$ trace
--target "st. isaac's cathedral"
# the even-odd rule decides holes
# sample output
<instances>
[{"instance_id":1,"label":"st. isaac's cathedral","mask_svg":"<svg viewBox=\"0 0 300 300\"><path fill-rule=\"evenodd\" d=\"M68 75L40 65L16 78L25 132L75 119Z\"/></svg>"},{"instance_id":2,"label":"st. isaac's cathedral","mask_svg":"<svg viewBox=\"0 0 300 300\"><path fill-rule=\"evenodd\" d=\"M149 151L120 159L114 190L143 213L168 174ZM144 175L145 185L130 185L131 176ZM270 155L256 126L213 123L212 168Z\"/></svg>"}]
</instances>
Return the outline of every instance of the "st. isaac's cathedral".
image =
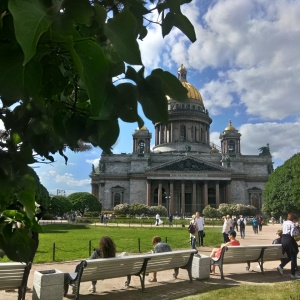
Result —
<instances>
[{"instance_id":1,"label":"st. isaac's cathedral","mask_svg":"<svg viewBox=\"0 0 300 300\"><path fill-rule=\"evenodd\" d=\"M273 170L272 159L268 145L257 155L242 155L241 150L241 135L230 121L220 134L221 148L210 142L210 126L212 122L199 91L187 81L187 69L182 65L178 70L178 78L188 91L189 102L182 104L168 97L168 110L169 120L168 124L156 123L153 130L154 134L155 146L150 148L152 135L151 131L145 127L136 130L132 135L133 146L130 155L125 153L109 155L102 153L98 166L94 168L90 175L91 179L92 194L100 200L105 210L112 210L114 206L123 203L139 203L151 206L161 205L165 206L170 214L185 214L189 215L196 211L202 211L207 205L218 208L220 203L238 203L254 205L260 211L263 201L263 190L269 176Z\"/></svg>"}]
</instances>

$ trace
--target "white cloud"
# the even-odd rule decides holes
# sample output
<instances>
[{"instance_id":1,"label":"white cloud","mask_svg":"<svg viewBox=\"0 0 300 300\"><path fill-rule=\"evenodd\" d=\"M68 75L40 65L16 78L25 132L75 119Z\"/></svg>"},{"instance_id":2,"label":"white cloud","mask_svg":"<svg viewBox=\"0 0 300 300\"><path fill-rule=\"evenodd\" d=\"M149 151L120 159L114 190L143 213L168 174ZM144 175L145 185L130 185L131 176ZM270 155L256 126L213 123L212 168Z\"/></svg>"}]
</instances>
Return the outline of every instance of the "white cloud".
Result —
<instances>
[{"instance_id":1,"label":"white cloud","mask_svg":"<svg viewBox=\"0 0 300 300\"><path fill-rule=\"evenodd\" d=\"M85 179L81 180L75 179L73 174L67 173L62 174L64 175L58 175L58 173L55 177L55 182L58 183L62 183L68 186L90 186L90 179Z\"/></svg>"},{"instance_id":2,"label":"white cloud","mask_svg":"<svg viewBox=\"0 0 300 300\"><path fill-rule=\"evenodd\" d=\"M160 62L159 57L163 57L168 68L173 60L177 67L183 62L186 67L196 69L199 73L208 68L215 69L222 68L223 72L206 83L201 89L205 103L212 114L219 114L221 109L229 107L233 100L233 95L237 95L240 103L245 106L248 114L269 120L282 120L289 116L298 116L300 109L299 93L300 79L299 75L300 71L299 51L300 47L300 30L298 25L300 17L300 1L284 0L263 0L242 1L238 0L214 1L204 16L202 24L198 21L201 7L201 0L186 4L183 11L193 23L197 34L197 41L192 44L177 29L172 31L164 40L157 40L161 29L156 27L151 36L152 48L145 44L145 53L146 61L149 66L154 67Z\"/></svg>"}]
</instances>

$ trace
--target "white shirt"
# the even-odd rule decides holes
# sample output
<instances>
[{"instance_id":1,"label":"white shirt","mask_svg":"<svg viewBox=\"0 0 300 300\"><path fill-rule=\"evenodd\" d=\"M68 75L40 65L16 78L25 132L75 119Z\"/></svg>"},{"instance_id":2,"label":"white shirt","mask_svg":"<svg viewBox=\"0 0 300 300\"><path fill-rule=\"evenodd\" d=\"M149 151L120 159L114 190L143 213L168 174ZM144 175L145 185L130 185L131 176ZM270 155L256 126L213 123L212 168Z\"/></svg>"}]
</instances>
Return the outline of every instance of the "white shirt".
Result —
<instances>
[{"instance_id":1,"label":"white shirt","mask_svg":"<svg viewBox=\"0 0 300 300\"><path fill-rule=\"evenodd\" d=\"M293 222L289 220L285 221L284 221L282 225L282 230L283 232L281 233L285 234L289 234L294 237L297 232L296 228L296 224Z\"/></svg>"},{"instance_id":2,"label":"white shirt","mask_svg":"<svg viewBox=\"0 0 300 300\"><path fill-rule=\"evenodd\" d=\"M228 233L230 229L230 224L229 220L225 219L223 224L222 233Z\"/></svg>"},{"instance_id":3,"label":"white shirt","mask_svg":"<svg viewBox=\"0 0 300 300\"><path fill-rule=\"evenodd\" d=\"M200 216L199 218L195 218L195 220L197 224L198 231L203 231L204 227L204 219Z\"/></svg>"}]
</instances>

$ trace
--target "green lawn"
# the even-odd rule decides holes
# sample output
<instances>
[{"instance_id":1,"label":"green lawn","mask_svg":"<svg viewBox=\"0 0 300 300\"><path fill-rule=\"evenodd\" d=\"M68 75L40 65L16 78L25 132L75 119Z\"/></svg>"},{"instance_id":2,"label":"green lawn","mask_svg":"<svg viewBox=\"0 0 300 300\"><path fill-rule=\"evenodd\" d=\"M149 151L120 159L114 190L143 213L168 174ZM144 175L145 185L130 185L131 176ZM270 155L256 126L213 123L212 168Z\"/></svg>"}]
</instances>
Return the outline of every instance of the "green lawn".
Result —
<instances>
[{"instance_id":1,"label":"green lawn","mask_svg":"<svg viewBox=\"0 0 300 300\"><path fill-rule=\"evenodd\" d=\"M180 298L180 300L209 300L216 299L220 300L237 299L248 300L252 299L259 300L296 300L300 299L300 280L296 280L294 281L284 282L280 283L260 284L229 285L225 286L221 284L215 285L205 286L202 292L196 295Z\"/></svg>"},{"instance_id":2,"label":"green lawn","mask_svg":"<svg viewBox=\"0 0 300 300\"><path fill-rule=\"evenodd\" d=\"M35 259L35 263L41 263L57 261L64 261L80 259L89 257L89 245L91 245L91 251L98 246L99 239L104 235L112 237L115 242L117 248L117 252L142 253L149 252L152 248L152 236L159 235L165 241L169 243L173 249L181 249L190 247L189 240L189 234L186 227L127 227L84 225L60 224L42 225L44 233L40 234L40 244ZM206 246L216 246L222 243L221 227L214 228L210 227L205 229L206 235L204 242ZM53 251L55 243L55 260L53 260Z\"/></svg>"}]
</instances>

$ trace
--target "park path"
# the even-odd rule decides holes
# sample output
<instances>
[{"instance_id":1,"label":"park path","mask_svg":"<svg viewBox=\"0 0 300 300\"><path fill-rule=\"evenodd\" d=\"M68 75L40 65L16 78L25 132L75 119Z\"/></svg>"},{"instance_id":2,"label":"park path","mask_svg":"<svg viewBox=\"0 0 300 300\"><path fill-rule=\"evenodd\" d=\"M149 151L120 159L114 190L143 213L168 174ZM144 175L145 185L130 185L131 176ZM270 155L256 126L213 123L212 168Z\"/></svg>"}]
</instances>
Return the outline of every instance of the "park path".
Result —
<instances>
[{"instance_id":1,"label":"park path","mask_svg":"<svg viewBox=\"0 0 300 300\"><path fill-rule=\"evenodd\" d=\"M246 270L246 264L224 265L224 271L225 279L221 280L219 272L215 275L211 275L209 279L201 280L194 280L192 284L189 283L187 273L184 269L180 271L178 279L172 279L172 270L158 272L158 283L150 283L146 278L146 293L141 293L139 278L133 276L130 288L125 288L125 278L120 278L98 281L96 294L89 294L88 289L91 283L82 283L80 290L80 299L87 300L97 300L95 299L108 300L114 299L123 300L140 300L144 299L151 300L157 300L178 299L189 295L201 293L209 285L215 285L219 284L232 285L252 283L261 284L281 282L290 280L290 275L288 269L284 271L284 276L280 276L276 270L279 262L264 262L265 275L261 275L256 263L251 264L250 272ZM262 231L258 234L254 234L251 226L246 226L246 238L241 240L238 233L237 237L242 245L267 244L271 244L272 240L276 238L276 231L281 228L279 224L264 226ZM73 272L78 261L69 261L71 262L40 264L33 265L28 282L28 287L32 288L34 271L39 270L43 270L56 269L65 272ZM13 300L17 299L17 293L0 291L0 300ZM201 255L209 255L211 251L211 247L202 247L197 249ZM29 291L26 296L26 300L32 299L32 291ZM72 295L67 295L64 299L71 299Z\"/></svg>"}]
</instances>

